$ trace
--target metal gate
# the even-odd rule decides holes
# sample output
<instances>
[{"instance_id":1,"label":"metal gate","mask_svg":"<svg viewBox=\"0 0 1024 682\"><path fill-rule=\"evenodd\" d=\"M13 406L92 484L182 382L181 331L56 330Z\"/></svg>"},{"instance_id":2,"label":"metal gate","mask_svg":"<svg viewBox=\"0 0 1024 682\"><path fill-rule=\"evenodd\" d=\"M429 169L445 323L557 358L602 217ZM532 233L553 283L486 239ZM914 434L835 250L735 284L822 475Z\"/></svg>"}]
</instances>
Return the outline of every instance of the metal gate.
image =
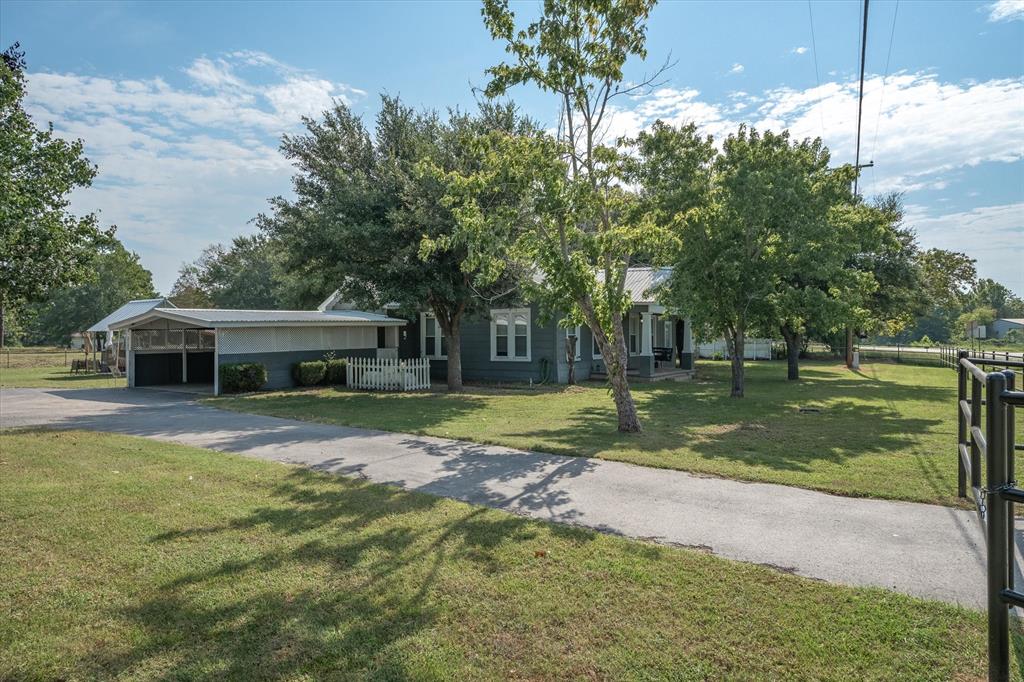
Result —
<instances>
[{"instance_id":1,"label":"metal gate","mask_svg":"<svg viewBox=\"0 0 1024 682\"><path fill-rule=\"evenodd\" d=\"M1018 488L1015 478L1015 451L1024 449L1015 442L1015 407L1024 405L1024 391L1015 390L1015 369L1024 368L1024 362L973 357L966 350L958 353L958 494L966 498L968 482L984 528L987 547L987 593L989 680L1002 682L1010 679L1010 607L1024 607L1024 593L1014 588L1015 551L1014 503L1024 502L1024 489ZM986 482L981 485L983 457ZM980 367L1003 368L998 371L985 371Z\"/></svg>"}]
</instances>

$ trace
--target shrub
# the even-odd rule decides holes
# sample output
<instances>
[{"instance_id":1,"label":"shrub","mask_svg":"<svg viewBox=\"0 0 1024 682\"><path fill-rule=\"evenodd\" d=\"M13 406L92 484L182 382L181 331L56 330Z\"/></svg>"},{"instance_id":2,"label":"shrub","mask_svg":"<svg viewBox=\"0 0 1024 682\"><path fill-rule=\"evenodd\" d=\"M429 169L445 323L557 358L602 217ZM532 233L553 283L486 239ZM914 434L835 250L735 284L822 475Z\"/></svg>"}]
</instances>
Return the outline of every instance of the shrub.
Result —
<instances>
[{"instance_id":1,"label":"shrub","mask_svg":"<svg viewBox=\"0 0 1024 682\"><path fill-rule=\"evenodd\" d=\"M293 368L293 376L297 384L301 386L313 386L323 382L326 374L327 364L323 361L310 361L296 363Z\"/></svg>"},{"instance_id":2,"label":"shrub","mask_svg":"<svg viewBox=\"0 0 1024 682\"><path fill-rule=\"evenodd\" d=\"M220 390L225 393L231 393L252 392L260 389L268 380L267 368L261 363L234 363L221 365L219 369L220 379Z\"/></svg>"},{"instance_id":3,"label":"shrub","mask_svg":"<svg viewBox=\"0 0 1024 682\"><path fill-rule=\"evenodd\" d=\"M346 359L332 359L326 360L326 376L325 383L333 385L343 385L347 383L347 375L346 373L347 363Z\"/></svg>"}]
</instances>

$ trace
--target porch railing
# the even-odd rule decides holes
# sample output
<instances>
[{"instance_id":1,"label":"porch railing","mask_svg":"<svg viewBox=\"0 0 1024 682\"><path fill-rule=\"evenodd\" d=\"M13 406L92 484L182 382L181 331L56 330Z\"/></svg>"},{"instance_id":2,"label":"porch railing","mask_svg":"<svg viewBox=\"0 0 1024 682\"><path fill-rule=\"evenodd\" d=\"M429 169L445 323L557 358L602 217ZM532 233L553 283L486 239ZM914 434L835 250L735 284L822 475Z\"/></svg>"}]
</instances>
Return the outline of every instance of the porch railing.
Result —
<instances>
[{"instance_id":1,"label":"porch railing","mask_svg":"<svg viewBox=\"0 0 1024 682\"><path fill-rule=\"evenodd\" d=\"M430 360L426 358L403 360L395 358L348 358L346 369L347 386L354 389L405 391L430 389L431 385L430 380Z\"/></svg>"}]
</instances>

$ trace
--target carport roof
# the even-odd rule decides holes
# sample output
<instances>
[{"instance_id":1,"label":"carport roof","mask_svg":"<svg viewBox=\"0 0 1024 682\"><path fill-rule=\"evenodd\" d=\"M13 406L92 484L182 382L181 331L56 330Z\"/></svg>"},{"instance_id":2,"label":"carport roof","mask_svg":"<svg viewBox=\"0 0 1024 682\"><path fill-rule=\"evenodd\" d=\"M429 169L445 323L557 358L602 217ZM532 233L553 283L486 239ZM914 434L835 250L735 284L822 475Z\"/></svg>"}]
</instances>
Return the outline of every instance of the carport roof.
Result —
<instances>
[{"instance_id":1,"label":"carport roof","mask_svg":"<svg viewBox=\"0 0 1024 682\"><path fill-rule=\"evenodd\" d=\"M165 298L132 300L120 307L86 330L89 333L107 332L118 322L136 317L158 308L174 308L174 304Z\"/></svg>"},{"instance_id":2,"label":"carport roof","mask_svg":"<svg viewBox=\"0 0 1024 682\"><path fill-rule=\"evenodd\" d=\"M351 310L337 311L296 311L156 308L137 316L117 322L112 328L124 328L155 319L164 319L202 327L323 326L398 326L405 325L407 321L375 313Z\"/></svg>"}]
</instances>

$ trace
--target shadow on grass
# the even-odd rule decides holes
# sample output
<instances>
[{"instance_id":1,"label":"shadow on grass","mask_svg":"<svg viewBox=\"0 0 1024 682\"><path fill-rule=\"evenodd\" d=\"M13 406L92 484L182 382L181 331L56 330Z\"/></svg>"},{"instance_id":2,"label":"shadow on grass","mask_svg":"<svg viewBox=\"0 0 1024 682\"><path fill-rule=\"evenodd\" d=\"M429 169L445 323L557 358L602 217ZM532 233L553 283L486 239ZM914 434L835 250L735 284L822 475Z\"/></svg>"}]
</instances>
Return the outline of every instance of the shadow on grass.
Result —
<instances>
[{"instance_id":1,"label":"shadow on grass","mask_svg":"<svg viewBox=\"0 0 1024 682\"><path fill-rule=\"evenodd\" d=\"M424 672L410 668L430 643L430 629L437 627L454 569L450 564L470 561L489 574L503 569L493 553L501 543L529 540L537 534L537 525L527 520L482 509L457 508L458 516L434 510L444 502L437 497L341 479L331 479L306 471L296 471L272 490L273 502L216 525L164 533L150 539L163 555L196 553L199 547L234 557L212 562L165 581L149 598L111 615L144 632L133 648L116 652L93 651L83 663L101 676L124 676L158 664L160 679L274 679L307 675L314 679L331 675L402 679ZM552 532L577 542L589 541L595 534L580 529L553 527ZM449 673L459 665L458 653L443 669Z\"/></svg>"},{"instance_id":2,"label":"shadow on grass","mask_svg":"<svg viewBox=\"0 0 1024 682\"><path fill-rule=\"evenodd\" d=\"M673 451L683 449L706 460L717 460L787 472L809 472L822 462L839 465L868 454L905 453L919 442L920 436L947 422L931 415L945 404L953 404L955 389L938 386L913 386L869 376L837 374L834 370L804 366L800 383L786 381L784 364L753 366L745 398L735 399L728 396L728 368L705 368L697 381L677 384L661 383L633 386L645 432L637 437L616 432L613 406L590 407L567 414L565 427L518 431L514 436L545 443L544 448L566 454L600 455L628 450L651 456L643 463L672 467ZM921 475L939 500L950 496L949 480L928 457L916 456ZM924 406L907 410L903 406L913 401ZM800 407L814 407L817 412L801 412Z\"/></svg>"},{"instance_id":3,"label":"shadow on grass","mask_svg":"<svg viewBox=\"0 0 1024 682\"><path fill-rule=\"evenodd\" d=\"M249 409L279 417L315 421L319 415L336 413L345 415L345 424L363 428L373 428L381 423L381 415L387 414L387 430L395 432L419 432L463 416L486 408L486 401L469 391L463 393L425 392L396 393L355 391L343 388L284 391L234 398L213 399L207 402L213 406L244 411ZM328 415L324 423L332 423Z\"/></svg>"}]
</instances>

